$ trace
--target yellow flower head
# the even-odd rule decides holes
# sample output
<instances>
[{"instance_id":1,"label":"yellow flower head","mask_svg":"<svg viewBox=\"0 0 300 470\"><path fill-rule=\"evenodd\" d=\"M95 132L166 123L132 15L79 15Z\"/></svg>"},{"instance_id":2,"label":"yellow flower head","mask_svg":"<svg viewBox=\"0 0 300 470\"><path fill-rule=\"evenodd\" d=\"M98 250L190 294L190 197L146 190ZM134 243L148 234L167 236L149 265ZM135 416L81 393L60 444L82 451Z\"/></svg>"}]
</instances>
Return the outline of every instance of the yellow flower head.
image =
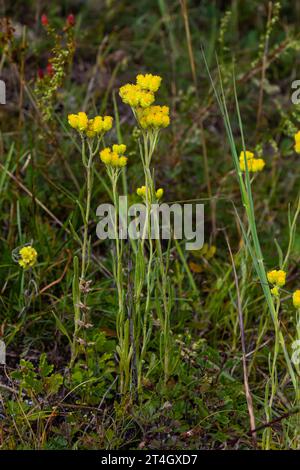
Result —
<instances>
[{"instance_id":1,"label":"yellow flower head","mask_svg":"<svg viewBox=\"0 0 300 470\"><path fill-rule=\"evenodd\" d=\"M295 144L294 148L297 153L300 153L300 131L298 131L294 136L295 140Z\"/></svg>"},{"instance_id":2,"label":"yellow flower head","mask_svg":"<svg viewBox=\"0 0 300 470\"><path fill-rule=\"evenodd\" d=\"M92 138L99 134L104 133L108 131L112 128L113 118L110 116L103 116L105 117L97 116L92 119L88 119L87 115L83 112L79 112L78 114L72 114L68 115L68 119L69 125L75 129L80 132L85 132L87 137Z\"/></svg>"},{"instance_id":3,"label":"yellow flower head","mask_svg":"<svg viewBox=\"0 0 300 470\"><path fill-rule=\"evenodd\" d=\"M284 270L279 270L277 273L277 281L276 283L278 287L283 287L285 285L286 281L286 272L282 271Z\"/></svg>"},{"instance_id":4,"label":"yellow flower head","mask_svg":"<svg viewBox=\"0 0 300 470\"><path fill-rule=\"evenodd\" d=\"M107 165L111 163L111 149L107 147L101 151L100 152L100 158L103 163Z\"/></svg>"},{"instance_id":5,"label":"yellow flower head","mask_svg":"<svg viewBox=\"0 0 300 470\"><path fill-rule=\"evenodd\" d=\"M69 114L68 117L68 122L71 127L75 129L79 128L78 127L78 115L74 114Z\"/></svg>"},{"instance_id":6,"label":"yellow flower head","mask_svg":"<svg viewBox=\"0 0 300 470\"><path fill-rule=\"evenodd\" d=\"M108 131L112 128L113 120L114 119L110 116L104 116L103 119L103 131L107 132Z\"/></svg>"},{"instance_id":7,"label":"yellow flower head","mask_svg":"<svg viewBox=\"0 0 300 470\"><path fill-rule=\"evenodd\" d=\"M145 108L149 106L153 103L155 98L153 93L148 91L142 90L140 86L131 84L126 84L120 88L119 94L121 98L124 103L129 105L134 108L140 107Z\"/></svg>"},{"instance_id":8,"label":"yellow flower head","mask_svg":"<svg viewBox=\"0 0 300 470\"><path fill-rule=\"evenodd\" d=\"M143 90L146 90L154 93L159 89L162 79L161 77L156 75L148 74L143 75L139 74L136 78L136 82L139 87Z\"/></svg>"},{"instance_id":9,"label":"yellow flower head","mask_svg":"<svg viewBox=\"0 0 300 470\"><path fill-rule=\"evenodd\" d=\"M85 112L79 112L77 116L78 116L78 122L77 126L78 130L82 132L86 130L88 127L88 118Z\"/></svg>"},{"instance_id":10,"label":"yellow flower head","mask_svg":"<svg viewBox=\"0 0 300 470\"><path fill-rule=\"evenodd\" d=\"M103 118L100 116L96 116L93 120L93 131L96 133L101 133L103 129Z\"/></svg>"},{"instance_id":11,"label":"yellow flower head","mask_svg":"<svg viewBox=\"0 0 300 470\"><path fill-rule=\"evenodd\" d=\"M267 273L267 278L269 282L269 283L274 284L276 284L277 276L277 270L272 270Z\"/></svg>"},{"instance_id":12,"label":"yellow flower head","mask_svg":"<svg viewBox=\"0 0 300 470\"><path fill-rule=\"evenodd\" d=\"M111 163L110 161L111 166L116 167L120 166L119 165L119 157L117 153L115 152L111 152Z\"/></svg>"},{"instance_id":13,"label":"yellow flower head","mask_svg":"<svg viewBox=\"0 0 300 470\"><path fill-rule=\"evenodd\" d=\"M258 172L262 171L265 166L265 161L262 159L260 158L256 158L250 161L253 163L250 165L252 173L253 172Z\"/></svg>"},{"instance_id":14,"label":"yellow flower head","mask_svg":"<svg viewBox=\"0 0 300 470\"><path fill-rule=\"evenodd\" d=\"M246 150L245 152L247 161L253 159L254 157L254 153L251 152ZM239 159L240 157L240 161L243 160L244 160L244 151L241 151L240 155Z\"/></svg>"},{"instance_id":15,"label":"yellow flower head","mask_svg":"<svg viewBox=\"0 0 300 470\"><path fill-rule=\"evenodd\" d=\"M27 269L34 266L37 260L37 252L33 247L29 246L24 246L26 247L21 248L19 252L20 257L18 261L19 264L22 268Z\"/></svg>"},{"instance_id":16,"label":"yellow flower head","mask_svg":"<svg viewBox=\"0 0 300 470\"><path fill-rule=\"evenodd\" d=\"M139 109L137 112L138 119L140 124L143 129L153 128L155 129L164 128L168 126L170 122L169 113L169 107L165 106L151 106L145 109Z\"/></svg>"},{"instance_id":17,"label":"yellow flower head","mask_svg":"<svg viewBox=\"0 0 300 470\"><path fill-rule=\"evenodd\" d=\"M102 162L106 165L109 165L113 167L122 167L126 166L127 162L127 157L121 154L121 150L125 151L127 146L123 145L114 145L112 149L108 147L107 147L101 151L100 152L100 158Z\"/></svg>"},{"instance_id":18,"label":"yellow flower head","mask_svg":"<svg viewBox=\"0 0 300 470\"><path fill-rule=\"evenodd\" d=\"M282 287L285 285L286 281L286 272L282 270L272 270L267 273L267 278L270 284L272 284L278 287Z\"/></svg>"},{"instance_id":19,"label":"yellow flower head","mask_svg":"<svg viewBox=\"0 0 300 470\"><path fill-rule=\"evenodd\" d=\"M245 155L246 153L246 159L247 163L248 171L253 173L262 171L265 165L265 161L261 158L255 158L253 153L249 151L246 150L244 154L243 150L240 154L239 160L240 164L240 168L242 171L246 171L245 159Z\"/></svg>"},{"instance_id":20,"label":"yellow flower head","mask_svg":"<svg viewBox=\"0 0 300 470\"><path fill-rule=\"evenodd\" d=\"M119 167L123 167L127 165L127 159L128 161L127 157L123 156L121 156L120 158L119 156L118 165Z\"/></svg>"},{"instance_id":21,"label":"yellow flower head","mask_svg":"<svg viewBox=\"0 0 300 470\"><path fill-rule=\"evenodd\" d=\"M300 309L300 290L296 290L293 294L293 304L296 309Z\"/></svg>"}]
</instances>

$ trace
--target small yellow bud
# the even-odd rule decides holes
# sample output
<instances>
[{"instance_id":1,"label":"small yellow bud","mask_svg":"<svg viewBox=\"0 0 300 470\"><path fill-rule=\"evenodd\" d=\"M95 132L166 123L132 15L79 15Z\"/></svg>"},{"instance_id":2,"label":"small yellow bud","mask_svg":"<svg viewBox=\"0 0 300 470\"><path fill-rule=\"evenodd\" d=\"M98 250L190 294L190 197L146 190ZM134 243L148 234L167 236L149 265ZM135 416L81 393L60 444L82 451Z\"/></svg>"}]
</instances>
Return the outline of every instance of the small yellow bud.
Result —
<instances>
[{"instance_id":1,"label":"small yellow bud","mask_svg":"<svg viewBox=\"0 0 300 470\"><path fill-rule=\"evenodd\" d=\"M272 296L273 295L276 297L280 296L279 295L279 289L276 285L275 287L271 289Z\"/></svg>"},{"instance_id":2,"label":"small yellow bud","mask_svg":"<svg viewBox=\"0 0 300 470\"><path fill-rule=\"evenodd\" d=\"M156 192L156 197L157 199L161 199L164 193L164 190L161 188L159 188Z\"/></svg>"}]
</instances>

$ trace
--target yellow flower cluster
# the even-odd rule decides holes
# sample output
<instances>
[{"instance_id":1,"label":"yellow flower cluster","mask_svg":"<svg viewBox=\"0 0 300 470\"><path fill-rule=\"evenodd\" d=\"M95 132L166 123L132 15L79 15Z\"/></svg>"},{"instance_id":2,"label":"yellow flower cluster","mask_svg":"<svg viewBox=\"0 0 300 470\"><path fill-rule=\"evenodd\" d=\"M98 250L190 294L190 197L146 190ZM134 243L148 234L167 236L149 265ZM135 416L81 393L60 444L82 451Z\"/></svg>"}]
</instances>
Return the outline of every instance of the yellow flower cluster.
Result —
<instances>
[{"instance_id":1,"label":"yellow flower cluster","mask_svg":"<svg viewBox=\"0 0 300 470\"><path fill-rule=\"evenodd\" d=\"M162 79L159 75L145 74L146 75L139 74L136 78L136 82L139 87L143 90L153 92L153 93L157 92L161 84Z\"/></svg>"},{"instance_id":2,"label":"yellow flower cluster","mask_svg":"<svg viewBox=\"0 0 300 470\"><path fill-rule=\"evenodd\" d=\"M274 286L276 287L282 287L285 285L286 281L286 272L282 270L272 270L267 273L267 278L270 284L276 285Z\"/></svg>"},{"instance_id":3,"label":"yellow flower cluster","mask_svg":"<svg viewBox=\"0 0 300 470\"><path fill-rule=\"evenodd\" d=\"M147 196L146 195L146 186L141 186L143 187L137 188L136 192L138 196L143 197ZM161 199L164 193L164 190L161 188L159 188L156 192L156 197L157 199Z\"/></svg>"},{"instance_id":4,"label":"yellow flower cluster","mask_svg":"<svg viewBox=\"0 0 300 470\"><path fill-rule=\"evenodd\" d=\"M160 76L149 74L143 75L139 74L136 78L136 84L127 84L121 87L119 93L121 98L123 102L129 105L134 108L146 108L150 106L154 102L155 98L154 94L159 88L162 80Z\"/></svg>"},{"instance_id":5,"label":"yellow flower cluster","mask_svg":"<svg viewBox=\"0 0 300 470\"><path fill-rule=\"evenodd\" d=\"M106 165L110 165L114 167L122 167L126 166L127 162L127 157L123 156L126 150L126 145L122 144L119 145L115 144L112 148L108 147L104 148L100 153L100 158L102 162Z\"/></svg>"},{"instance_id":6,"label":"yellow flower cluster","mask_svg":"<svg viewBox=\"0 0 300 470\"><path fill-rule=\"evenodd\" d=\"M122 86L119 93L121 98L123 102L129 105L134 108L140 107L145 108L149 106L154 102L155 98L153 93L149 91L144 90L143 91L139 85L127 84Z\"/></svg>"},{"instance_id":7,"label":"yellow flower cluster","mask_svg":"<svg viewBox=\"0 0 300 470\"><path fill-rule=\"evenodd\" d=\"M255 158L253 153L249 151L246 150L246 156L248 171L251 172L257 172L262 171L265 165L265 161L261 158ZM246 171L245 160L244 156L244 152L243 150L240 154L239 160L240 164L240 168L242 171Z\"/></svg>"},{"instance_id":8,"label":"yellow flower cluster","mask_svg":"<svg viewBox=\"0 0 300 470\"><path fill-rule=\"evenodd\" d=\"M128 104L135 109L135 114L140 125L144 129L158 129L167 127L170 123L169 110L168 106L156 106L152 105L155 99L155 92L157 92L161 84L162 78L156 75L148 74L143 75L139 74L136 78L136 84L127 84L121 87L119 92L120 96L124 103Z\"/></svg>"},{"instance_id":9,"label":"yellow flower cluster","mask_svg":"<svg viewBox=\"0 0 300 470\"><path fill-rule=\"evenodd\" d=\"M80 112L77 114L72 114L68 115L68 121L70 126L80 132L85 132L88 138L92 138L99 134L102 134L108 131L112 128L113 120L112 116L97 116L90 120L85 112Z\"/></svg>"},{"instance_id":10,"label":"yellow flower cluster","mask_svg":"<svg viewBox=\"0 0 300 470\"><path fill-rule=\"evenodd\" d=\"M163 128L167 127L170 123L169 112L169 106L151 106L147 108L137 110L137 116L140 124L143 129L152 128L156 129Z\"/></svg>"},{"instance_id":11,"label":"yellow flower cluster","mask_svg":"<svg viewBox=\"0 0 300 470\"><path fill-rule=\"evenodd\" d=\"M300 153L300 131L298 131L294 136L295 140L295 144L294 148L297 153Z\"/></svg>"},{"instance_id":12,"label":"yellow flower cluster","mask_svg":"<svg viewBox=\"0 0 300 470\"><path fill-rule=\"evenodd\" d=\"M300 290L296 290L293 294L293 304L295 308L300 309Z\"/></svg>"},{"instance_id":13,"label":"yellow flower cluster","mask_svg":"<svg viewBox=\"0 0 300 470\"><path fill-rule=\"evenodd\" d=\"M22 248L21 248L19 252L20 257L18 261L19 264L22 268L27 269L34 266L37 260L37 251L31 246L26 246Z\"/></svg>"}]
</instances>

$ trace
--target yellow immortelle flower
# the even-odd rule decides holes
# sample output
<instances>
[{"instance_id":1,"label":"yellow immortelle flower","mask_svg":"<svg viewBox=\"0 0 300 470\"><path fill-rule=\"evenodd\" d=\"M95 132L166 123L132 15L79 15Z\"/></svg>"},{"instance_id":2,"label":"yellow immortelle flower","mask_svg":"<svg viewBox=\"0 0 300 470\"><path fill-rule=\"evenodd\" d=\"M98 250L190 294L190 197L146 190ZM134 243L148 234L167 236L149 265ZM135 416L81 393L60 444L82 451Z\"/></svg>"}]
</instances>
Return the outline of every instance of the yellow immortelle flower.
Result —
<instances>
[{"instance_id":1,"label":"yellow immortelle flower","mask_svg":"<svg viewBox=\"0 0 300 470\"><path fill-rule=\"evenodd\" d=\"M276 284L277 276L277 270L272 270L267 273L267 278L269 282L269 283L274 284Z\"/></svg>"},{"instance_id":2,"label":"yellow immortelle flower","mask_svg":"<svg viewBox=\"0 0 300 470\"><path fill-rule=\"evenodd\" d=\"M118 167L119 165L118 166L119 159L119 155L116 153L115 152L111 152L110 157L111 155L111 158L110 165L114 167Z\"/></svg>"},{"instance_id":3,"label":"yellow immortelle flower","mask_svg":"<svg viewBox=\"0 0 300 470\"><path fill-rule=\"evenodd\" d=\"M295 144L294 148L297 153L300 153L300 131L298 131L294 136L295 140Z\"/></svg>"},{"instance_id":4,"label":"yellow immortelle flower","mask_svg":"<svg viewBox=\"0 0 300 470\"><path fill-rule=\"evenodd\" d=\"M85 112L79 112L78 115L78 120L77 127L80 132L85 131L88 127L88 118Z\"/></svg>"},{"instance_id":5,"label":"yellow immortelle flower","mask_svg":"<svg viewBox=\"0 0 300 470\"><path fill-rule=\"evenodd\" d=\"M257 172L262 171L265 165L265 161L263 159L259 158L255 158L253 153L249 151L245 151L246 156L248 171L253 173ZM243 150L240 154L239 160L240 164L240 168L242 171L246 171L246 168L244 155L244 151Z\"/></svg>"},{"instance_id":6,"label":"yellow immortelle flower","mask_svg":"<svg viewBox=\"0 0 300 470\"><path fill-rule=\"evenodd\" d=\"M77 129L78 127L78 115L76 114L69 114L68 116L68 120L69 124L72 128Z\"/></svg>"},{"instance_id":7,"label":"yellow immortelle flower","mask_svg":"<svg viewBox=\"0 0 300 470\"><path fill-rule=\"evenodd\" d=\"M112 128L113 120L114 119L110 116L104 116L103 119L103 131L107 132L108 131Z\"/></svg>"},{"instance_id":8,"label":"yellow immortelle flower","mask_svg":"<svg viewBox=\"0 0 300 470\"><path fill-rule=\"evenodd\" d=\"M110 164L111 160L111 149L107 147L101 151L100 152L100 157L101 161L105 164Z\"/></svg>"},{"instance_id":9,"label":"yellow immortelle flower","mask_svg":"<svg viewBox=\"0 0 300 470\"><path fill-rule=\"evenodd\" d=\"M120 88L119 94L123 102L129 105L134 108L140 107L145 108L151 105L154 101L154 94L151 92L143 90L139 85L127 84Z\"/></svg>"},{"instance_id":10,"label":"yellow immortelle flower","mask_svg":"<svg viewBox=\"0 0 300 470\"><path fill-rule=\"evenodd\" d=\"M272 284L278 287L282 287L285 285L286 281L286 272L282 270L272 270L267 273L267 278L270 284Z\"/></svg>"},{"instance_id":11,"label":"yellow immortelle flower","mask_svg":"<svg viewBox=\"0 0 300 470\"><path fill-rule=\"evenodd\" d=\"M139 74L138 76L137 74L136 81L137 85L139 85L142 90L147 90L152 92L156 92L159 89L162 79L161 77L156 75L148 74L143 75Z\"/></svg>"},{"instance_id":12,"label":"yellow immortelle flower","mask_svg":"<svg viewBox=\"0 0 300 470\"><path fill-rule=\"evenodd\" d=\"M115 167L122 167L126 166L127 162L127 157L123 156L125 155L120 155L120 150L126 150L126 146L124 145L114 145L112 149L108 147L107 147L101 151L100 152L100 158L102 162L106 165L109 165Z\"/></svg>"},{"instance_id":13,"label":"yellow immortelle flower","mask_svg":"<svg viewBox=\"0 0 300 470\"><path fill-rule=\"evenodd\" d=\"M79 112L78 114L72 114L68 115L68 121L71 127L72 127L80 132L86 132L87 137L91 138L95 137L95 135L109 131L112 127L113 119L111 116L97 116L92 119L88 119L87 115L83 112Z\"/></svg>"},{"instance_id":14,"label":"yellow immortelle flower","mask_svg":"<svg viewBox=\"0 0 300 470\"><path fill-rule=\"evenodd\" d=\"M92 126L93 130L95 133L99 133L102 132L103 128L103 118L100 116L96 116L92 121Z\"/></svg>"},{"instance_id":15,"label":"yellow immortelle flower","mask_svg":"<svg viewBox=\"0 0 300 470\"><path fill-rule=\"evenodd\" d=\"M277 281L276 283L278 287L283 287L285 285L286 281L286 273L284 271L280 270L277 273Z\"/></svg>"},{"instance_id":16,"label":"yellow immortelle flower","mask_svg":"<svg viewBox=\"0 0 300 470\"><path fill-rule=\"evenodd\" d=\"M167 127L170 123L169 112L169 106L151 106L145 109L141 109L137 110L137 114L138 118L140 124L143 129L152 128L156 129L163 128Z\"/></svg>"},{"instance_id":17,"label":"yellow immortelle flower","mask_svg":"<svg viewBox=\"0 0 300 470\"><path fill-rule=\"evenodd\" d=\"M293 294L293 304L295 308L300 309L300 290L296 290Z\"/></svg>"},{"instance_id":18,"label":"yellow immortelle flower","mask_svg":"<svg viewBox=\"0 0 300 470\"><path fill-rule=\"evenodd\" d=\"M27 269L34 266L37 260L37 252L33 247L29 246L25 246L19 250L19 255L20 257L18 261L19 264L22 268Z\"/></svg>"}]
</instances>

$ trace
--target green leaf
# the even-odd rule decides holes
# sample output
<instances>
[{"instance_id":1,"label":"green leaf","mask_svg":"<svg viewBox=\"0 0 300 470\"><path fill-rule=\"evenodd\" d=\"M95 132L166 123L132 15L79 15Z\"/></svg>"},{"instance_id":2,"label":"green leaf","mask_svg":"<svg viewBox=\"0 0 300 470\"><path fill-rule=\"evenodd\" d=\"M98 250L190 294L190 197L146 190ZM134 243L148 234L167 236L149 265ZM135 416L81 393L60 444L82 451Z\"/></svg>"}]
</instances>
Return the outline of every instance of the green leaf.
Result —
<instances>
[{"instance_id":1,"label":"green leaf","mask_svg":"<svg viewBox=\"0 0 300 470\"><path fill-rule=\"evenodd\" d=\"M47 357L46 353L42 353L44 354L41 354L39 362L39 370L41 377L46 377L52 373L54 366L47 363Z\"/></svg>"},{"instance_id":2,"label":"green leaf","mask_svg":"<svg viewBox=\"0 0 300 470\"><path fill-rule=\"evenodd\" d=\"M72 341L68 333L66 328L61 321L52 310L53 317L54 316L56 321L56 325L60 332L65 336L66 336L70 344L72 344Z\"/></svg>"}]
</instances>

